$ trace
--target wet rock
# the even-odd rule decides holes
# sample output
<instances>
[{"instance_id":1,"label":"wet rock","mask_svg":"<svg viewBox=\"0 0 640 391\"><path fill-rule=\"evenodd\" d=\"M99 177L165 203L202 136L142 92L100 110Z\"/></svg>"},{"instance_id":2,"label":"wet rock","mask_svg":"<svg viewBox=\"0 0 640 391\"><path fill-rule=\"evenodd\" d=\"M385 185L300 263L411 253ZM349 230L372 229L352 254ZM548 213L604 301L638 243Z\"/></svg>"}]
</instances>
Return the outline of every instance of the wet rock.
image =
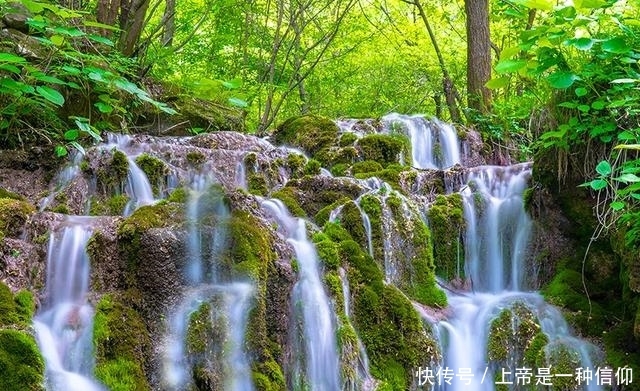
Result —
<instances>
[{"instance_id":1,"label":"wet rock","mask_svg":"<svg viewBox=\"0 0 640 391\"><path fill-rule=\"evenodd\" d=\"M17 30L18 31L27 34L29 33L29 28L27 24L27 20L32 17L31 13L28 11L24 5L18 2L11 2L6 5L7 8L9 8L9 12L5 13L2 17L2 21L6 27Z\"/></svg>"},{"instance_id":2,"label":"wet rock","mask_svg":"<svg viewBox=\"0 0 640 391\"><path fill-rule=\"evenodd\" d=\"M14 291L25 289L36 291L42 287L45 279L46 262L43 261L45 255L40 247L24 240L9 238L4 238L0 243L0 279Z\"/></svg>"},{"instance_id":3,"label":"wet rock","mask_svg":"<svg viewBox=\"0 0 640 391\"><path fill-rule=\"evenodd\" d=\"M39 170L31 171L22 169L6 168L0 168L0 186L9 191L25 197L30 202L35 205L39 202L42 197L47 191L48 187L46 179L47 173L43 170Z\"/></svg>"}]
</instances>

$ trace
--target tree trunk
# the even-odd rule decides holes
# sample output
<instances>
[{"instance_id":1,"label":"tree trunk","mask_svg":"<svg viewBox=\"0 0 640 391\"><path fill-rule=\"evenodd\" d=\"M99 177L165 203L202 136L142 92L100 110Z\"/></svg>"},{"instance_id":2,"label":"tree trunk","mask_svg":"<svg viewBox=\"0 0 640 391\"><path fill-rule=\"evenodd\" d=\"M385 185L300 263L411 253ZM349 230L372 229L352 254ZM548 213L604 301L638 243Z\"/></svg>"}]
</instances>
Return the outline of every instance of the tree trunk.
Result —
<instances>
[{"instance_id":1,"label":"tree trunk","mask_svg":"<svg viewBox=\"0 0 640 391\"><path fill-rule=\"evenodd\" d=\"M488 0L465 0L467 43L467 86L468 104L469 108L476 110L482 113L487 113L491 111L491 90L484 86L491 79L491 46L489 26L489 9Z\"/></svg>"},{"instance_id":2,"label":"tree trunk","mask_svg":"<svg viewBox=\"0 0 640 391\"><path fill-rule=\"evenodd\" d=\"M166 0L166 6L165 11L163 16L164 28L162 41L162 45L166 47L170 47L173 43L175 32L175 7L176 5L175 0Z\"/></svg>"},{"instance_id":3,"label":"tree trunk","mask_svg":"<svg viewBox=\"0 0 640 391\"><path fill-rule=\"evenodd\" d=\"M106 25L115 26L117 20L120 7L120 0L99 0L97 5L96 16L98 22ZM99 29L99 33L107 38L111 38L113 33L112 30L103 29Z\"/></svg>"},{"instance_id":4,"label":"tree trunk","mask_svg":"<svg viewBox=\"0 0 640 391\"><path fill-rule=\"evenodd\" d=\"M146 14L150 1L148 0L121 0L120 27L122 31L118 44L118 46L122 54L126 56L131 56L134 52L141 35Z\"/></svg>"}]
</instances>

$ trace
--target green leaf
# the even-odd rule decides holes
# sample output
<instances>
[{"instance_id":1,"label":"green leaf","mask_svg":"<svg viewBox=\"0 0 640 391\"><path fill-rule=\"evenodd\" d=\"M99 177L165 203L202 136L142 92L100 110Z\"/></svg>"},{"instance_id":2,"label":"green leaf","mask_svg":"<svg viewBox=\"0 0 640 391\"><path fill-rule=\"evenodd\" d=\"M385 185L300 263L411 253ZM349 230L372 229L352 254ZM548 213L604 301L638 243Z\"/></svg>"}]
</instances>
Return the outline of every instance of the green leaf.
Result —
<instances>
[{"instance_id":1,"label":"green leaf","mask_svg":"<svg viewBox=\"0 0 640 391\"><path fill-rule=\"evenodd\" d=\"M89 133L93 132L92 131L86 119L77 118L74 122L80 130Z\"/></svg>"},{"instance_id":2,"label":"green leaf","mask_svg":"<svg viewBox=\"0 0 640 391\"><path fill-rule=\"evenodd\" d=\"M64 44L65 40L63 36L59 35L54 35L49 38L52 43L56 46L61 46Z\"/></svg>"},{"instance_id":3,"label":"green leaf","mask_svg":"<svg viewBox=\"0 0 640 391\"><path fill-rule=\"evenodd\" d=\"M617 139L621 141L630 141L635 140L637 139L637 135L634 132L627 130L618 134Z\"/></svg>"},{"instance_id":4,"label":"green leaf","mask_svg":"<svg viewBox=\"0 0 640 391\"><path fill-rule=\"evenodd\" d=\"M97 102L93 105L102 113L108 114L114 111L114 107L106 103L102 102Z\"/></svg>"},{"instance_id":5,"label":"green leaf","mask_svg":"<svg viewBox=\"0 0 640 391\"><path fill-rule=\"evenodd\" d=\"M63 66L61 69L71 75L78 75L82 72L81 71L79 68L66 65L68 66Z\"/></svg>"},{"instance_id":6,"label":"green leaf","mask_svg":"<svg viewBox=\"0 0 640 391\"><path fill-rule=\"evenodd\" d=\"M582 112L587 113L590 111L591 107L588 105L578 105L577 108L579 110Z\"/></svg>"},{"instance_id":7,"label":"green leaf","mask_svg":"<svg viewBox=\"0 0 640 391\"><path fill-rule=\"evenodd\" d=\"M619 54L629 52L630 50L629 46L625 42L624 38L620 37L617 37L607 40L602 43L602 49L607 52Z\"/></svg>"},{"instance_id":8,"label":"green leaf","mask_svg":"<svg viewBox=\"0 0 640 391\"><path fill-rule=\"evenodd\" d=\"M639 177L634 174L628 173L615 178L615 180L626 183L631 183L640 182L640 177Z\"/></svg>"},{"instance_id":9,"label":"green leaf","mask_svg":"<svg viewBox=\"0 0 640 391\"><path fill-rule=\"evenodd\" d=\"M70 28L66 27L60 27L60 26L52 29L53 32L59 34L66 35L72 37L80 37L85 35L85 33L81 30L77 28L73 27Z\"/></svg>"},{"instance_id":10,"label":"green leaf","mask_svg":"<svg viewBox=\"0 0 640 391\"><path fill-rule=\"evenodd\" d=\"M0 62L9 63L25 63L26 59L23 57L4 52L0 53Z\"/></svg>"},{"instance_id":11,"label":"green leaf","mask_svg":"<svg viewBox=\"0 0 640 391\"><path fill-rule=\"evenodd\" d=\"M230 89L236 89L241 87L242 85L242 80L239 78L234 78L234 79L227 81L222 81L222 85L227 88Z\"/></svg>"},{"instance_id":12,"label":"green leaf","mask_svg":"<svg viewBox=\"0 0 640 391\"><path fill-rule=\"evenodd\" d=\"M605 0L574 0L574 5L578 8L600 8L608 4Z\"/></svg>"},{"instance_id":13,"label":"green leaf","mask_svg":"<svg viewBox=\"0 0 640 391\"><path fill-rule=\"evenodd\" d=\"M72 129L67 131L64 133L64 139L68 141L73 141L77 139L79 135L79 131L76 129Z\"/></svg>"},{"instance_id":14,"label":"green leaf","mask_svg":"<svg viewBox=\"0 0 640 391\"><path fill-rule=\"evenodd\" d=\"M58 106L62 106L65 101L63 96L56 90L47 86L36 86L36 92L48 101Z\"/></svg>"},{"instance_id":15,"label":"green leaf","mask_svg":"<svg viewBox=\"0 0 640 391\"><path fill-rule=\"evenodd\" d=\"M591 106L594 110L601 110L605 107L606 103L603 101L602 101L599 100L592 103Z\"/></svg>"},{"instance_id":16,"label":"green leaf","mask_svg":"<svg viewBox=\"0 0 640 391\"><path fill-rule=\"evenodd\" d=\"M636 83L640 81L640 79L622 78L618 79L617 79L610 81L610 83L615 84L623 84Z\"/></svg>"},{"instance_id":17,"label":"green leaf","mask_svg":"<svg viewBox=\"0 0 640 391\"><path fill-rule=\"evenodd\" d=\"M2 70L10 72L16 74L20 74L21 72L21 70L17 67L11 64L3 64L1 65L0 66L0 70Z\"/></svg>"},{"instance_id":18,"label":"green leaf","mask_svg":"<svg viewBox=\"0 0 640 391\"><path fill-rule=\"evenodd\" d=\"M603 176L607 176L611 174L612 170L612 168L609 162L605 160L602 161L597 164L596 168L596 172L601 175Z\"/></svg>"},{"instance_id":19,"label":"green leaf","mask_svg":"<svg viewBox=\"0 0 640 391\"><path fill-rule=\"evenodd\" d=\"M68 84L64 81L56 77L51 76L41 73L42 74L37 74L33 75L34 79L44 82L49 83L63 85L64 85Z\"/></svg>"},{"instance_id":20,"label":"green leaf","mask_svg":"<svg viewBox=\"0 0 640 391\"><path fill-rule=\"evenodd\" d=\"M83 21L83 24L88 27L93 27L114 31L119 31L121 30L117 27L106 24L90 21Z\"/></svg>"},{"instance_id":21,"label":"green leaf","mask_svg":"<svg viewBox=\"0 0 640 391\"><path fill-rule=\"evenodd\" d=\"M588 91L587 89L583 87L578 87L580 88L576 88L575 92L576 96L581 97L587 95Z\"/></svg>"},{"instance_id":22,"label":"green leaf","mask_svg":"<svg viewBox=\"0 0 640 391\"><path fill-rule=\"evenodd\" d=\"M599 191L597 190L601 190L607 187L607 183L605 180L601 179L595 179L588 183L588 187L589 186L594 190Z\"/></svg>"},{"instance_id":23,"label":"green leaf","mask_svg":"<svg viewBox=\"0 0 640 391\"><path fill-rule=\"evenodd\" d=\"M58 157L63 157L67 155L68 153L67 148L61 145L58 145L54 148L55 154Z\"/></svg>"},{"instance_id":24,"label":"green leaf","mask_svg":"<svg viewBox=\"0 0 640 391\"><path fill-rule=\"evenodd\" d=\"M513 3L519 4L524 6L528 8L532 8L539 9L547 11L551 11L553 8L554 2L550 0L513 0Z\"/></svg>"},{"instance_id":25,"label":"green leaf","mask_svg":"<svg viewBox=\"0 0 640 391\"><path fill-rule=\"evenodd\" d=\"M69 144L75 148L77 151L83 155L86 155L85 149L79 143L75 141L71 141Z\"/></svg>"},{"instance_id":26,"label":"green leaf","mask_svg":"<svg viewBox=\"0 0 640 391\"><path fill-rule=\"evenodd\" d=\"M618 211L622 210L625 206L625 203L620 201L615 201L610 204L611 209L615 210L613 211Z\"/></svg>"},{"instance_id":27,"label":"green leaf","mask_svg":"<svg viewBox=\"0 0 640 391\"><path fill-rule=\"evenodd\" d=\"M565 89L569 87L577 80L579 80L578 76L570 72L564 71L557 71L547 77L547 79L551 87L558 89Z\"/></svg>"},{"instance_id":28,"label":"green leaf","mask_svg":"<svg viewBox=\"0 0 640 391\"><path fill-rule=\"evenodd\" d=\"M505 76L497 78L494 78L488 81L485 85L487 88L492 89L496 89L506 87L509 83L509 77Z\"/></svg>"},{"instance_id":29,"label":"green leaf","mask_svg":"<svg viewBox=\"0 0 640 391\"><path fill-rule=\"evenodd\" d=\"M248 103L244 100L237 98L233 97L228 99L228 103L233 106L241 108L245 108L248 107Z\"/></svg>"},{"instance_id":30,"label":"green leaf","mask_svg":"<svg viewBox=\"0 0 640 391\"><path fill-rule=\"evenodd\" d=\"M567 41L566 43L580 50L587 51L591 49L593 45L596 41L594 39L586 38L575 38Z\"/></svg>"},{"instance_id":31,"label":"green leaf","mask_svg":"<svg viewBox=\"0 0 640 391\"><path fill-rule=\"evenodd\" d=\"M112 47L114 46L114 42L109 39L99 35L93 34L88 34L87 37L91 40L95 42L104 44L108 46Z\"/></svg>"},{"instance_id":32,"label":"green leaf","mask_svg":"<svg viewBox=\"0 0 640 391\"><path fill-rule=\"evenodd\" d=\"M497 73L503 73L514 72L526 66L528 62L525 60L502 60L497 63L495 69Z\"/></svg>"}]
</instances>

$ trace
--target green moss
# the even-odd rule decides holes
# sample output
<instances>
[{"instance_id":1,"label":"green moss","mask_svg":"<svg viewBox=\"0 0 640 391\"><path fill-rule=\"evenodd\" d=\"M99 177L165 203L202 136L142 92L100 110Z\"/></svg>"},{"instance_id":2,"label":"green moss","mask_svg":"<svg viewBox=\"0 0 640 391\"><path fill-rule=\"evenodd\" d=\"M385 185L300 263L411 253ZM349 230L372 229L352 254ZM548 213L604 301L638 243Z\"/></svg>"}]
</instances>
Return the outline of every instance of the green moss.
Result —
<instances>
[{"instance_id":1,"label":"green moss","mask_svg":"<svg viewBox=\"0 0 640 391\"><path fill-rule=\"evenodd\" d=\"M349 164L343 163L340 163L333 165L330 170L331 174L337 177L344 176L345 176L347 171L349 167Z\"/></svg>"},{"instance_id":2,"label":"green moss","mask_svg":"<svg viewBox=\"0 0 640 391\"><path fill-rule=\"evenodd\" d=\"M169 168L163 161L156 157L146 153L143 153L135 159L136 163L139 167L146 175L153 190L154 196L159 197L160 195L160 190L165 182L166 181L166 177L170 172Z\"/></svg>"},{"instance_id":3,"label":"green moss","mask_svg":"<svg viewBox=\"0 0 640 391\"><path fill-rule=\"evenodd\" d=\"M1 282L0 283L0 326L7 326L18 322L19 318L18 317L16 305L13 294L12 293L8 286Z\"/></svg>"},{"instance_id":4,"label":"green moss","mask_svg":"<svg viewBox=\"0 0 640 391\"><path fill-rule=\"evenodd\" d=\"M329 221L330 215L333 210L342 205L350 201L350 199L346 197L343 197L338 200L324 207L318 211L314 217L315 222L318 226L322 226Z\"/></svg>"},{"instance_id":5,"label":"green moss","mask_svg":"<svg viewBox=\"0 0 640 391\"><path fill-rule=\"evenodd\" d=\"M129 161L127 155L118 150L115 150L112 155L111 159L105 164L97 169L96 173L96 177L99 188L101 188L104 194L112 194L115 192L120 192L123 187L123 184L127 178L129 166Z\"/></svg>"},{"instance_id":6,"label":"green moss","mask_svg":"<svg viewBox=\"0 0 640 391\"><path fill-rule=\"evenodd\" d=\"M326 118L312 115L291 118L282 123L273 134L276 144L287 144L304 149L309 155L313 156L323 150L328 150L331 146L335 144L338 138L339 129L334 122ZM329 166L328 162L318 159L324 164Z\"/></svg>"},{"instance_id":7,"label":"green moss","mask_svg":"<svg viewBox=\"0 0 640 391\"><path fill-rule=\"evenodd\" d=\"M358 242L363 249L367 249L367 237L360 210L354 201L349 201L342 208L340 216L340 225L345 228L352 238Z\"/></svg>"},{"instance_id":8,"label":"green moss","mask_svg":"<svg viewBox=\"0 0 640 391\"><path fill-rule=\"evenodd\" d=\"M383 170L383 166L376 161L370 160L354 163L351 168L352 175L358 174L376 172Z\"/></svg>"},{"instance_id":9,"label":"green moss","mask_svg":"<svg viewBox=\"0 0 640 391\"><path fill-rule=\"evenodd\" d=\"M234 272L240 276L250 277L257 282L266 279L266 274L269 263L273 261L273 250L271 249L270 240L264 227L258 221L254 215L241 211L234 211L231 216L228 222L228 230L230 239L229 248L229 260L233 265Z\"/></svg>"},{"instance_id":10,"label":"green moss","mask_svg":"<svg viewBox=\"0 0 640 391\"><path fill-rule=\"evenodd\" d=\"M293 216L300 217L306 217L306 213L300 206L297 199L297 195L295 189L291 187L285 187L271 194L271 197L276 198L282 201Z\"/></svg>"},{"instance_id":11,"label":"green moss","mask_svg":"<svg viewBox=\"0 0 640 391\"><path fill-rule=\"evenodd\" d=\"M304 174L307 175L316 175L320 174L321 170L321 163L318 161L314 159L309 159L306 164L304 168Z\"/></svg>"},{"instance_id":12,"label":"green moss","mask_svg":"<svg viewBox=\"0 0 640 391\"><path fill-rule=\"evenodd\" d=\"M384 249L382 225L382 205L380 201L375 195L367 194L360 199L360 206L363 212L367 214L370 220L373 252L374 258L380 260L384 259Z\"/></svg>"},{"instance_id":13,"label":"green moss","mask_svg":"<svg viewBox=\"0 0 640 391\"><path fill-rule=\"evenodd\" d=\"M353 145L358 139L358 136L354 133L348 132L344 132L340 137L339 142L339 146L342 147Z\"/></svg>"},{"instance_id":14,"label":"green moss","mask_svg":"<svg viewBox=\"0 0 640 391\"><path fill-rule=\"evenodd\" d=\"M0 236L18 237L21 233L26 222L30 215L35 212L35 208L27 202L9 198L0 198Z\"/></svg>"},{"instance_id":15,"label":"green moss","mask_svg":"<svg viewBox=\"0 0 640 391\"><path fill-rule=\"evenodd\" d=\"M0 389L7 391L44 391L44 362L33 336L23 331L8 329L0 330Z\"/></svg>"},{"instance_id":16,"label":"green moss","mask_svg":"<svg viewBox=\"0 0 640 391\"><path fill-rule=\"evenodd\" d=\"M356 145L360 150L362 155L365 160L371 160L376 161L384 165L397 162L401 153L403 153L406 149L405 141L399 136L395 135L373 134L364 137L358 140Z\"/></svg>"},{"instance_id":17,"label":"green moss","mask_svg":"<svg viewBox=\"0 0 640 391\"><path fill-rule=\"evenodd\" d=\"M96 377L111 390L145 391L150 389L144 369L147 362L147 358L151 348L151 344L148 331L140 315L116 297L111 295L104 295L98 303L94 320L94 328L93 339L96 355Z\"/></svg>"},{"instance_id":18,"label":"green moss","mask_svg":"<svg viewBox=\"0 0 640 391\"><path fill-rule=\"evenodd\" d=\"M400 183L401 179L401 173L405 171L410 169L410 167L397 164L388 164L386 168L380 171L372 172L359 173L354 175L355 178L362 179L366 179L372 177L377 177L381 179L390 184L393 189L401 192L403 191L402 187Z\"/></svg>"},{"instance_id":19,"label":"green moss","mask_svg":"<svg viewBox=\"0 0 640 391\"><path fill-rule=\"evenodd\" d=\"M189 317L186 340L186 346L188 354L204 354L207 350L207 343L214 334L214 326L211 319L211 304L207 302L203 302Z\"/></svg>"},{"instance_id":20,"label":"green moss","mask_svg":"<svg viewBox=\"0 0 640 391\"><path fill-rule=\"evenodd\" d=\"M462 198L460 194L452 194L447 196L441 195L437 196L434 203L428 210L428 217L434 244L434 262L436 269L436 273L447 280L451 280L457 277L464 277L464 261L463 246L460 240L465 228L465 223L462 205Z\"/></svg>"},{"instance_id":21,"label":"green moss","mask_svg":"<svg viewBox=\"0 0 640 391\"><path fill-rule=\"evenodd\" d=\"M25 197L16 193L12 192L8 190L3 187L0 187L0 198L5 198L23 201L26 201Z\"/></svg>"},{"instance_id":22,"label":"green moss","mask_svg":"<svg viewBox=\"0 0 640 391\"><path fill-rule=\"evenodd\" d=\"M269 190L265 177L261 173L250 172L247 177L247 184L249 193L260 196L265 196L268 194Z\"/></svg>"},{"instance_id":23,"label":"green moss","mask_svg":"<svg viewBox=\"0 0 640 391\"><path fill-rule=\"evenodd\" d=\"M16 308L15 308L19 322L26 326L31 324L36 309L36 305L34 295L29 291L25 290L21 290L16 293L14 300L15 299Z\"/></svg>"},{"instance_id":24,"label":"green moss","mask_svg":"<svg viewBox=\"0 0 640 391\"><path fill-rule=\"evenodd\" d=\"M312 238L315 245L319 258L328 270L336 270L340 263L340 261L338 245L330 239L324 234L317 234Z\"/></svg>"},{"instance_id":25,"label":"green moss","mask_svg":"<svg viewBox=\"0 0 640 391\"><path fill-rule=\"evenodd\" d=\"M188 201L189 195L188 190L183 187L179 187L177 188L171 192L166 201L184 204Z\"/></svg>"},{"instance_id":26,"label":"green moss","mask_svg":"<svg viewBox=\"0 0 640 391\"><path fill-rule=\"evenodd\" d=\"M202 153L198 151L191 151L186 154L186 158L187 162L195 168L200 169L203 165L206 159L205 155Z\"/></svg>"},{"instance_id":27,"label":"green moss","mask_svg":"<svg viewBox=\"0 0 640 391\"><path fill-rule=\"evenodd\" d=\"M93 199L91 205L89 214L93 216L118 216L122 214L126 206L129 201L129 197L124 194L117 194L108 198L104 201Z\"/></svg>"},{"instance_id":28,"label":"green moss","mask_svg":"<svg viewBox=\"0 0 640 391\"><path fill-rule=\"evenodd\" d=\"M71 213L69 208L68 206L63 204L56 205L56 206L50 210L53 212L63 214L69 214Z\"/></svg>"},{"instance_id":29,"label":"green moss","mask_svg":"<svg viewBox=\"0 0 640 391\"><path fill-rule=\"evenodd\" d=\"M290 153L287 157L286 164L288 168L291 172L291 178L298 178L302 176L304 171L304 168L308 160L303 155L296 153Z\"/></svg>"}]
</instances>

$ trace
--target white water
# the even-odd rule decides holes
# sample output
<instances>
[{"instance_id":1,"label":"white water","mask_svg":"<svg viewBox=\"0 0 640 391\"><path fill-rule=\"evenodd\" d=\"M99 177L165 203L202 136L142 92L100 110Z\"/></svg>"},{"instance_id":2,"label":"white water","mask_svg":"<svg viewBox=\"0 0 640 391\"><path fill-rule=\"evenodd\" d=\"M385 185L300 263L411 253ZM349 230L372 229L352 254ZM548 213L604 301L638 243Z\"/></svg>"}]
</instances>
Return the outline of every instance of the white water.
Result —
<instances>
[{"instance_id":1,"label":"white water","mask_svg":"<svg viewBox=\"0 0 640 391\"><path fill-rule=\"evenodd\" d=\"M331 306L320 277L318 256L314 246L308 239L304 220L292 216L281 201L273 199L263 201L263 206L278 223L281 231L294 248L299 269L298 281L294 286L291 299L293 308L293 325L292 336L296 341L298 345L304 347L299 351L294 350L293 389L307 389L313 391L336 391L341 389L335 320ZM295 330L300 324L302 330ZM301 331L302 335L297 334Z\"/></svg>"},{"instance_id":2,"label":"white water","mask_svg":"<svg viewBox=\"0 0 640 391\"><path fill-rule=\"evenodd\" d=\"M100 391L105 389L93 379L94 361L92 340L93 326L93 309L87 302L90 266L86 248L91 232L86 219L75 217L67 220L61 230L50 235L47 264L46 300L41 310L34 319L34 325L37 335L38 344L45 359L46 367L47 391Z\"/></svg>"},{"instance_id":3,"label":"white water","mask_svg":"<svg viewBox=\"0 0 640 391\"><path fill-rule=\"evenodd\" d=\"M165 342L164 373L164 383L169 390L181 391L187 389L193 382L191 375L193 365L208 367L214 366L222 373L215 373L221 376L225 391L253 391L250 360L246 352L244 339L249 311L253 301L254 289L252 284L245 282L229 281L222 276L220 270L220 258L226 246L226 232L223 228L230 214L219 191L210 186L215 182L205 174L196 174L192 179L189 200L187 204L188 238L188 257L184 274L189 287L181 302L173 312L169 327L170 331ZM186 350L188 329L191 315L207 302L214 303L208 317L214 327L224 334L224 340L207 341L215 351L208 351L204 357L194 357ZM218 358L223 362L213 363Z\"/></svg>"},{"instance_id":4,"label":"white water","mask_svg":"<svg viewBox=\"0 0 640 391\"><path fill-rule=\"evenodd\" d=\"M455 370L468 367L473 375L470 385L455 377L450 385L441 383L439 389L459 391L491 391L495 389L494 370L499 374L501 369L489 364L487 356L488 335L492 320L504 309L516 302L523 304L533 313L549 340L547 347L562 345L575 352L579 355L582 366L595 370L590 355L596 350L592 345L571 335L570 331L560 312L554 307L546 303L538 293L521 291L527 284L524 261L529 237L531 224L523 206L522 196L531 173L530 163L506 167L480 167L472 169L468 174L467 187L462 190L467 227L466 244L466 275L471 281L474 291L467 294L458 294L447 292L451 315L448 320L439 322L444 361L440 365ZM512 390L518 387L513 375L515 368L522 368L525 363L510 363L510 367L504 369L512 374L506 381L513 381ZM600 388L593 382L584 389L594 391Z\"/></svg>"},{"instance_id":5,"label":"white water","mask_svg":"<svg viewBox=\"0 0 640 391\"><path fill-rule=\"evenodd\" d=\"M383 117L384 129L384 133L391 133L398 132L405 135L410 138L412 147L412 167L420 169L445 169L460 163L460 148L456 132L452 125L441 122L436 119L427 120L423 115L414 115L410 116L393 113Z\"/></svg>"}]
</instances>

